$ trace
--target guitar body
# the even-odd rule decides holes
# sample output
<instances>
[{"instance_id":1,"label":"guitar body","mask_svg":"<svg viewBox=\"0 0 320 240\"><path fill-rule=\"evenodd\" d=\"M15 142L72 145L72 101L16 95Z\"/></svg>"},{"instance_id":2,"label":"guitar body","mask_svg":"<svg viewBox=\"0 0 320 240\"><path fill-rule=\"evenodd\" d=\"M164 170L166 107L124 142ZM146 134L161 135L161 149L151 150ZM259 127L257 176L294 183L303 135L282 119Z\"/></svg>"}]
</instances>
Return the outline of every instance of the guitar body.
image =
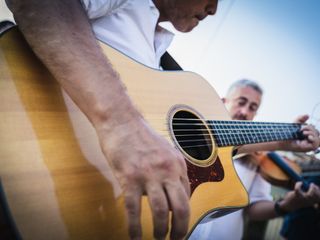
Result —
<instances>
[{"instance_id":1,"label":"guitar body","mask_svg":"<svg viewBox=\"0 0 320 240\"><path fill-rule=\"evenodd\" d=\"M2 204L5 202L9 218L17 234L23 239L128 239L127 223L121 189L100 149L95 131L85 116L62 90L51 75L32 52L17 29L11 29L1 36L0 42L0 175L3 194ZM212 135L207 140L213 145L204 156L189 152L185 152L176 139L170 122L180 110L207 119L224 120L229 118L227 113L217 94L207 82L196 74L188 72L163 72L148 68L121 54L107 45L101 44L103 50L119 73L132 99L145 118L155 130L183 152L186 158L192 193L190 201L191 211L189 234L199 221L212 213L222 213L226 210L232 210L245 206L248 202L247 194L234 170L231 155L233 147L217 148ZM152 239L152 220L147 200L144 196L142 207L143 239Z\"/></svg>"}]
</instances>

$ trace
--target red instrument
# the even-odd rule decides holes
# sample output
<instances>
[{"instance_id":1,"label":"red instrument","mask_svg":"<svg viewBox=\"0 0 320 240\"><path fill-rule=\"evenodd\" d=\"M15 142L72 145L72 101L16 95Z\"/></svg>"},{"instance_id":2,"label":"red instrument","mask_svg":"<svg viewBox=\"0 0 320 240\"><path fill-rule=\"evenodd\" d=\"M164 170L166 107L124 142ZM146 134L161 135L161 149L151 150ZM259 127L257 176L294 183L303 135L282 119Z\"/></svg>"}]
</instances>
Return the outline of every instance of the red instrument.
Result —
<instances>
[{"instance_id":1,"label":"red instrument","mask_svg":"<svg viewBox=\"0 0 320 240\"><path fill-rule=\"evenodd\" d=\"M300 166L296 163L283 156L278 155L274 152L262 153L264 152L260 152L254 154L256 162L259 165L260 173L265 179L273 185L282 187L292 189L297 181L303 181L303 187L302 185L303 190L308 190L308 185L300 176L301 170Z\"/></svg>"}]
</instances>

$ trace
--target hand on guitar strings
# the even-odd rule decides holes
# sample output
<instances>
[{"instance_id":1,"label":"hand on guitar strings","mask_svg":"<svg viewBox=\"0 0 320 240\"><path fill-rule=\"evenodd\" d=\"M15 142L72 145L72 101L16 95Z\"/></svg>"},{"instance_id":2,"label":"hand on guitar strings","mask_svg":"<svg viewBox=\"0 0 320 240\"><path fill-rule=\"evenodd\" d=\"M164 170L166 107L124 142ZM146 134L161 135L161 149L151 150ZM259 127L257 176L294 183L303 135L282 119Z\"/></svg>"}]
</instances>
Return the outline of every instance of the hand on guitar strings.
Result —
<instances>
[{"instance_id":1,"label":"hand on guitar strings","mask_svg":"<svg viewBox=\"0 0 320 240\"><path fill-rule=\"evenodd\" d=\"M300 140L287 141L281 142L281 146L282 145L279 149L292 151L301 152L306 152L310 151L315 150L320 146L320 141L319 132L313 125L309 124L306 124L302 126L301 131L304 137L304 139ZM296 123L305 124L309 117L308 115L303 115L298 117L295 121Z\"/></svg>"},{"instance_id":2,"label":"hand on guitar strings","mask_svg":"<svg viewBox=\"0 0 320 240\"><path fill-rule=\"evenodd\" d=\"M167 142L168 141L159 135L140 117L132 120L124 124L116 126L112 131L103 136L103 131L98 131L100 141L102 148L110 163L114 173L119 181L122 188L126 207L129 227L129 234L132 239L140 239L142 234L140 218L141 212L141 199L143 195L147 195L153 218L154 236L157 239L164 239L168 231L169 221L169 211L172 211L171 226L171 232L170 234L172 239L180 239L184 237L188 230L189 216L189 200L190 190L186 164L182 154Z\"/></svg>"}]
</instances>

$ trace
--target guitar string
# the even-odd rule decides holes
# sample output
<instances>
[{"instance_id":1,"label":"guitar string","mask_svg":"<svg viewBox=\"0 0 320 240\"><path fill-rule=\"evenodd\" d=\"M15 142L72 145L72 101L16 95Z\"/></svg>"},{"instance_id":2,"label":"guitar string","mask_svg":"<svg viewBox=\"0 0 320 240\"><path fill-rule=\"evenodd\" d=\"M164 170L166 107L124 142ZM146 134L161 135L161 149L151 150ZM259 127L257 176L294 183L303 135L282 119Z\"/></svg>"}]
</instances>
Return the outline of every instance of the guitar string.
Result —
<instances>
[{"instance_id":1,"label":"guitar string","mask_svg":"<svg viewBox=\"0 0 320 240\"><path fill-rule=\"evenodd\" d=\"M240 122L240 123L195 123L173 123L170 125L175 126L181 126L185 125L190 126L211 126L209 127L220 126L226 127L235 126L239 126L240 127L239 130L243 129L248 130L250 130L249 126L250 127L254 127L250 129L259 129L258 127L268 128L272 127L272 128L276 127L277 128L286 128L286 129L290 128L293 129L300 128L305 124L289 123L281 123L279 124L259 122L248 123L244 122ZM216 128L216 130L220 130L218 129L226 130L223 128ZM241 127L243 126L248 127L248 129ZM226 128L227 130L229 129L230 131L230 128ZM166 125L168 125L167 122Z\"/></svg>"},{"instance_id":2,"label":"guitar string","mask_svg":"<svg viewBox=\"0 0 320 240\"><path fill-rule=\"evenodd\" d=\"M274 141L281 140L293 140L298 138L296 137L291 134L289 135L281 135L281 137L277 136L271 136L265 137L257 136L253 136L253 138L249 138L248 136L234 137L236 136L229 138L214 138L214 141L218 141L224 145L224 143L235 145L240 144L238 145L244 144L262 142ZM197 139L177 140L180 143L203 141L209 142L209 139L200 138L202 139ZM188 137L201 136L209 136L213 135L214 137L214 134L196 134L198 135L193 134L189 134ZM171 138L172 136L168 134L162 134L162 136ZM200 145L192 145L188 146L185 147L195 147L202 146ZM174 135L177 137L182 136L180 137L184 137L187 135L178 135L180 136ZM203 146L205 146L205 145L201 145Z\"/></svg>"},{"instance_id":3,"label":"guitar string","mask_svg":"<svg viewBox=\"0 0 320 240\"><path fill-rule=\"evenodd\" d=\"M262 141L241 141L241 143L236 141L226 141L228 140L222 141L220 141L218 142L223 144L226 143L233 145L240 145L253 143L264 142L269 142L268 139L262 140L264 139L259 139ZM182 143L190 142L185 140L183 141L177 141L181 144ZM283 140L294 140L291 138L286 138L284 139L280 139ZM202 140L202 139L198 141L202 142L200 141L206 142L204 141L208 142L206 140ZM189 145L192 146L198 146L196 145ZM276 140L278 139L274 139L274 141ZM191 142L196 142L194 141L193 141Z\"/></svg>"},{"instance_id":4,"label":"guitar string","mask_svg":"<svg viewBox=\"0 0 320 240\"><path fill-rule=\"evenodd\" d=\"M196 148L201 147L211 147L214 145L210 143L206 143L208 144L193 145L183 146L184 147L180 146L183 150L184 149ZM236 144L228 143L224 144L224 143L221 145L217 144L219 148L220 147L225 147L236 146Z\"/></svg>"},{"instance_id":5,"label":"guitar string","mask_svg":"<svg viewBox=\"0 0 320 240\"><path fill-rule=\"evenodd\" d=\"M173 122L172 125L178 125L176 126L182 125L201 126L225 126L227 127L232 126L236 126L257 127L255 126L264 127L301 127L305 125L307 124L294 124L296 123L289 124L285 124L279 123L281 124L275 123L269 123L257 122L249 123L245 122L233 123L177 123ZM161 120L160 118L159 120Z\"/></svg>"},{"instance_id":6,"label":"guitar string","mask_svg":"<svg viewBox=\"0 0 320 240\"><path fill-rule=\"evenodd\" d=\"M188 129L170 129L174 132L182 132L195 133L195 135L200 132L210 132L210 135L215 135L217 136L222 135L226 135L253 134L274 134L295 133L301 133L300 129L296 128L285 128L273 129L275 128L269 129L265 128L247 129L240 128L238 129L232 129L228 128L222 129L210 129L206 128L198 129L190 129L186 128ZM168 129L161 129L160 132L168 132Z\"/></svg>"},{"instance_id":7,"label":"guitar string","mask_svg":"<svg viewBox=\"0 0 320 240\"><path fill-rule=\"evenodd\" d=\"M238 136L236 135L242 136L242 135L230 133L210 134L212 133L204 133L202 134L175 134L175 136L180 137L184 137L182 136L186 137L201 136L231 136L233 135ZM251 132L247 134L243 134L244 136L252 134L251 135L251 136L254 135L258 135L262 133L259 133L253 132L253 135ZM281 135L284 134L294 134L296 133L288 132L284 132L280 133L277 133ZM169 133L168 131L162 130L159 132L164 133ZM165 135L168 136L169 136L169 134Z\"/></svg>"},{"instance_id":8,"label":"guitar string","mask_svg":"<svg viewBox=\"0 0 320 240\"><path fill-rule=\"evenodd\" d=\"M206 131L208 130L216 132L232 132L236 133L241 132L265 132L288 131L301 131L301 129L297 127L279 128L274 128L276 127L269 128L263 127L259 126L261 127L251 128L205 128L207 127L199 128L173 128L173 130L178 132L185 131Z\"/></svg>"},{"instance_id":9,"label":"guitar string","mask_svg":"<svg viewBox=\"0 0 320 240\"><path fill-rule=\"evenodd\" d=\"M208 124L202 123L172 123L172 125L177 125L177 126L181 125L181 126L185 125L198 126L228 126L226 127L233 126L246 126L251 127L251 126L268 127L298 127L301 125L281 125L261 124L220 124L212 123L214 124L206 123Z\"/></svg>"},{"instance_id":10,"label":"guitar string","mask_svg":"<svg viewBox=\"0 0 320 240\"><path fill-rule=\"evenodd\" d=\"M185 131L189 133L206 130L210 130L210 133L194 134L181 134L183 135L176 134L175 137L186 137L213 136L215 140L220 142L224 145L229 146L237 144L240 142L245 144L254 142L258 142L257 140L265 141L286 140L295 139L298 137L292 134L297 134L297 129L298 131L302 124L294 123L273 123L257 122L229 121L225 121L222 123L218 123L216 122L212 124L208 123L207 124L201 123L174 123L171 125L205 126L205 128L199 129L178 129L174 130L179 132ZM225 128L207 129L206 126L210 125L214 125L212 126L221 125L225 127L232 126L256 126L253 128ZM177 142L181 143L201 141L209 141L201 137L201 139L181 140ZM183 146L183 148L193 148L207 146L213 146L207 143L204 145L195 145ZM196 119L186 119L192 121L199 121ZM267 132L270 128L272 126L272 131ZM168 130L162 130L162 132L168 132ZM168 134L166 134L166 137L172 137ZM231 137L231 138L223 138L224 136ZM223 133L223 131L228 131L227 133ZM182 120L186 120L184 117ZM275 129L275 127L279 127ZM216 139L220 137L220 139Z\"/></svg>"},{"instance_id":11,"label":"guitar string","mask_svg":"<svg viewBox=\"0 0 320 240\"><path fill-rule=\"evenodd\" d=\"M304 125L300 123L293 123L275 122L267 122L259 121L241 120L231 120L226 119L222 120L213 120L202 118L172 118L172 120L178 120L195 121L199 121L206 122L210 121L215 122L221 122L216 124L230 123L234 123L255 124L260 124L258 123L265 124L276 124L293 125ZM161 120L164 118L147 118L145 119L156 120Z\"/></svg>"},{"instance_id":12,"label":"guitar string","mask_svg":"<svg viewBox=\"0 0 320 240\"><path fill-rule=\"evenodd\" d=\"M292 129L272 129L272 131L267 131L267 129L215 129L181 129L173 130L173 132L184 132L193 133L193 134L189 136L195 135L193 136L199 135L203 135L206 133L202 134L198 134L199 132L203 132L203 130L210 130L204 132L209 132L209 135L219 136L228 135L253 135L253 134L257 135L270 134L268 135L275 134L285 134L292 133L290 134L296 133L300 133L299 129L294 128ZM158 131L161 132L170 132L166 129L162 129ZM227 132L222 132L224 131L229 131Z\"/></svg>"},{"instance_id":13,"label":"guitar string","mask_svg":"<svg viewBox=\"0 0 320 240\"><path fill-rule=\"evenodd\" d=\"M278 140L293 140L297 139L291 136L287 136L282 139L277 138L275 139L271 139L255 138L252 140L251 139L247 140L243 139L245 140L241 141L242 144L254 143L263 142L268 142L271 140L275 141ZM227 146L242 145L237 141L240 139L236 139L232 138L233 139L219 139L218 141L223 144L222 145L220 144L221 148L223 146ZM209 142L211 143L206 143L204 146L203 144L197 145L192 145L184 146L181 148L193 148L207 146L212 146L211 141ZM184 143L192 141L194 142L196 140L180 140L179 143ZM204 141L208 142L210 140L206 139L198 139L198 141ZM214 143L215 142L218 140L214 139ZM167 135L167 137L172 137L169 135ZM250 140L251 140L251 142L249 141ZM257 141L260 140L262 141ZM210 135L209 133L208 135ZM218 144L219 146L219 143Z\"/></svg>"},{"instance_id":14,"label":"guitar string","mask_svg":"<svg viewBox=\"0 0 320 240\"><path fill-rule=\"evenodd\" d=\"M173 123L172 125L179 125L205 126L205 128L195 129L176 129L173 131L178 132L186 131L189 132L197 132L205 130L209 130L215 132L210 134L210 133L205 135L222 136L228 136L235 137L241 134L248 138L248 135L266 135L261 137L267 137L272 138L279 133L283 138L282 134L293 134L300 130L301 124L295 123L276 123L277 127L274 123L254 122L249 123L238 121L240 122L234 121L230 121L228 124L222 123L208 124L198 123L194 124L182 123ZM243 126L243 125L251 127L252 126L256 126L253 128L219 128L207 129L206 126L212 126L221 125L225 127L230 126ZM202 136L205 134L188 134L187 133L188 137L197 136ZM174 135L177 136L186 136L186 134L182 135ZM268 131L270 127L272 127L272 131ZM237 122L231 125L230 122ZM228 133L223 133L223 131L228 131ZM188 119L193 121L196 119ZM167 131L166 129L161 131ZM187 120L186 119L182 118L183 120Z\"/></svg>"},{"instance_id":15,"label":"guitar string","mask_svg":"<svg viewBox=\"0 0 320 240\"><path fill-rule=\"evenodd\" d=\"M222 140L226 140L226 141L230 140L234 140L238 141L239 140L243 142L244 141L253 141L257 139L265 140L274 139L280 139L278 140L285 139L290 138L294 138L294 136L284 136L283 134L281 139L279 137L280 136L270 136L269 138L265 137L256 137L256 136L252 139L247 137L246 139L244 136L240 137L234 137L236 136L229 138L213 138L218 141ZM179 142L183 142L200 141L205 141L209 139L207 138L194 138L192 139L179 140ZM196 135L195 137L202 136L208 137L212 135L208 134L204 134L202 135ZM178 135L180 136L174 135L176 137L191 137L189 136L183 135ZM168 134L166 135L161 135L166 137L170 137L172 136ZM192 137L194 137L195 135L192 135L190 136Z\"/></svg>"},{"instance_id":16,"label":"guitar string","mask_svg":"<svg viewBox=\"0 0 320 240\"><path fill-rule=\"evenodd\" d=\"M192 126L203 126L206 128L200 129L179 129L174 131L185 131L190 132L208 130L206 127L209 126L225 126L223 127L237 126L256 127L254 128L243 129L245 128L234 129L226 128L212 129L208 129L215 132L214 133L202 134L192 134L174 135L177 137L213 136L214 137L222 136L239 135L239 131L244 134L243 138L254 135L256 135L252 141L257 139L257 134L266 134L267 127L277 127L277 130L281 130L283 131L275 131L274 129L268 134L293 134L289 131L296 131L297 127L301 127L303 124L294 123L268 122L257 122L245 121L223 120L210 120L198 118L197 119L191 118L172 118L172 120L181 120L185 121L196 122L197 123L172 123L172 125L177 126L185 125ZM208 147L212 146L212 143L207 143L205 144L199 144L193 145L183 146L183 149L203 147ZM230 136L235 138L229 139L221 139L222 146L233 146L230 140L236 140L237 142L236 136ZM205 141L205 139L195 139L191 140L185 140L177 141L180 143L184 143L192 141ZM161 130L162 134L161 135L165 137L170 137L168 130ZM231 131L234 130L237 132L233 133L217 133L223 131ZM146 120L164 120L160 118L155 119L150 118L146 118ZM250 142L250 141L244 139L243 143ZM287 138L291 139L292 137L285 136L286 140ZM200 124L199 121L203 121ZM284 129L279 129L280 128L286 128ZM258 136L262 141L261 137ZM212 121L212 123L209 122Z\"/></svg>"}]
</instances>

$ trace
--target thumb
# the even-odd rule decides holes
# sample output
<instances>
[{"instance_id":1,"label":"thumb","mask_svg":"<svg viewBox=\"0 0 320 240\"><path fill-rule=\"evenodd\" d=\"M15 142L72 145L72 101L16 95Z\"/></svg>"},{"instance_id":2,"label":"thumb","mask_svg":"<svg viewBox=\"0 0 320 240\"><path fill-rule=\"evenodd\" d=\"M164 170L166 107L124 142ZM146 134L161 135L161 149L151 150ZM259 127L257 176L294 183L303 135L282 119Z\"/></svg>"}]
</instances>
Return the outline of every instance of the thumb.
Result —
<instances>
[{"instance_id":1,"label":"thumb","mask_svg":"<svg viewBox=\"0 0 320 240\"><path fill-rule=\"evenodd\" d=\"M301 115L296 118L294 122L297 123L301 123L301 124L306 122L309 118L309 117L306 113L305 115Z\"/></svg>"}]
</instances>

